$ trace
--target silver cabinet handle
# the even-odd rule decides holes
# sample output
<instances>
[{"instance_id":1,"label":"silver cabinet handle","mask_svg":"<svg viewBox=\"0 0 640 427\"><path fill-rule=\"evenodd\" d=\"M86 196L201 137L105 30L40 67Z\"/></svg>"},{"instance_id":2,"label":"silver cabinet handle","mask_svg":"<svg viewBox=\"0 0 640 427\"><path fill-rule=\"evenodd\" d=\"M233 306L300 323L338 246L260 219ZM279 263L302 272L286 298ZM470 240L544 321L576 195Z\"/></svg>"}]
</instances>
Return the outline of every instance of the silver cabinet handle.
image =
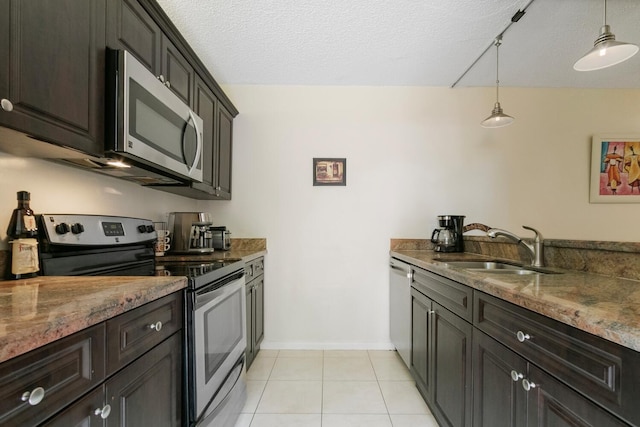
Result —
<instances>
[{"instance_id":1,"label":"silver cabinet handle","mask_svg":"<svg viewBox=\"0 0 640 427\"><path fill-rule=\"evenodd\" d=\"M512 370L511 373L511 377L514 382L516 382L523 378L523 374L516 372L518 371Z\"/></svg>"},{"instance_id":2,"label":"silver cabinet handle","mask_svg":"<svg viewBox=\"0 0 640 427\"><path fill-rule=\"evenodd\" d=\"M45 390L41 387L37 387L31 391L32 392L27 391L22 394L21 399L23 402L27 402L31 405L34 406L40 403L43 399L45 395Z\"/></svg>"},{"instance_id":3,"label":"silver cabinet handle","mask_svg":"<svg viewBox=\"0 0 640 427\"><path fill-rule=\"evenodd\" d=\"M107 403L103 408L99 408L95 409L94 414L94 415L98 415L103 419L107 419L110 414L111 410L111 406Z\"/></svg>"},{"instance_id":4,"label":"silver cabinet handle","mask_svg":"<svg viewBox=\"0 0 640 427\"><path fill-rule=\"evenodd\" d=\"M165 79L163 75L161 74L155 77L157 78L157 79L164 84L165 83Z\"/></svg>"},{"instance_id":5,"label":"silver cabinet handle","mask_svg":"<svg viewBox=\"0 0 640 427\"><path fill-rule=\"evenodd\" d=\"M0 106L3 110L7 112L11 112L13 109L13 105L11 101L3 98L3 99L0 100Z\"/></svg>"},{"instance_id":6,"label":"silver cabinet handle","mask_svg":"<svg viewBox=\"0 0 640 427\"><path fill-rule=\"evenodd\" d=\"M169 82L168 80L164 83L167 88L170 88L171 87L170 80Z\"/></svg>"},{"instance_id":7,"label":"silver cabinet handle","mask_svg":"<svg viewBox=\"0 0 640 427\"><path fill-rule=\"evenodd\" d=\"M526 379L523 379L522 381L522 385L525 391L527 391L527 392L534 388L538 387L537 386L536 384Z\"/></svg>"},{"instance_id":8,"label":"silver cabinet handle","mask_svg":"<svg viewBox=\"0 0 640 427\"><path fill-rule=\"evenodd\" d=\"M430 310L426 313L430 316L432 315L436 313L435 312L434 310Z\"/></svg>"},{"instance_id":9,"label":"silver cabinet handle","mask_svg":"<svg viewBox=\"0 0 640 427\"><path fill-rule=\"evenodd\" d=\"M161 321L159 321L157 322L149 325L149 328L158 332L162 329L162 325L163 326Z\"/></svg>"},{"instance_id":10,"label":"silver cabinet handle","mask_svg":"<svg viewBox=\"0 0 640 427\"><path fill-rule=\"evenodd\" d=\"M530 339L531 338L529 334L525 334L525 333L521 331L517 331L516 336L519 342L523 342Z\"/></svg>"}]
</instances>

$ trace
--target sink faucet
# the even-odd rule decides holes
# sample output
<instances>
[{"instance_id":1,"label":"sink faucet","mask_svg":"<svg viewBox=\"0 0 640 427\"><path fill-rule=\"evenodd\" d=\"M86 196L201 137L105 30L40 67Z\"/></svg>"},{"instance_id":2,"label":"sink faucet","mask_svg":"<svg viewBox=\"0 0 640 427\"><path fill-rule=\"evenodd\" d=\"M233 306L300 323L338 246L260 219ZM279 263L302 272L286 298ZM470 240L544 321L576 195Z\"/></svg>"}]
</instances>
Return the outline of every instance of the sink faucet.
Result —
<instances>
[{"instance_id":1,"label":"sink faucet","mask_svg":"<svg viewBox=\"0 0 640 427\"><path fill-rule=\"evenodd\" d=\"M489 229L486 233L489 237L494 238L501 236L507 237L524 246L531 256L531 265L537 267L544 267L543 241L543 237L540 232L531 227L523 225L523 228L534 232L535 236L533 244L530 244L524 241L518 236L508 231L496 228Z\"/></svg>"}]
</instances>

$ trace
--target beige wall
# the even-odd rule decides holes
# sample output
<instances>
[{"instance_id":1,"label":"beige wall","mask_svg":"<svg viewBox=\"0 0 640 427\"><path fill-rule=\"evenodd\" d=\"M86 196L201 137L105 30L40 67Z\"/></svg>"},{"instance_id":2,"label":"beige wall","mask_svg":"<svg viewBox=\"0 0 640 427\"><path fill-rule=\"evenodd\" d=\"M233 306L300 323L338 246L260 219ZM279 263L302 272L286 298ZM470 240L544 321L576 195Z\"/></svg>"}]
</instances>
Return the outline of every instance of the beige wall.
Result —
<instances>
[{"instance_id":1,"label":"beige wall","mask_svg":"<svg viewBox=\"0 0 640 427\"><path fill-rule=\"evenodd\" d=\"M495 98L493 89L395 87L391 88L347 87L290 87L234 86L225 88L241 113L235 121L234 162L234 201L206 203L236 236L264 236L268 238L266 331L266 347L370 348L388 346L387 258L390 237L429 237L439 214L464 214L469 222L481 222L527 236L522 223L540 229L546 237L603 240L640 240L640 234L632 226L640 213L640 205L597 205L588 203L591 134L613 132L640 133L640 91L502 89L501 100L506 112L517 118L511 127L487 130L478 125L490 112ZM312 157L347 157L347 187L312 187Z\"/></svg>"},{"instance_id":2,"label":"beige wall","mask_svg":"<svg viewBox=\"0 0 640 427\"><path fill-rule=\"evenodd\" d=\"M233 201L227 202L196 201L145 188L116 179L42 161L0 154L0 237L6 249L5 231L18 189L31 191L36 212L76 212L129 215L160 219L171 210L210 209L217 223L229 225L234 237L267 237L269 251L266 268L266 347L311 348L389 348L388 327L387 262L390 237L428 238L439 214L464 214L469 222L481 222L527 235L522 223L538 228L548 238L640 241L640 233L633 227L640 213L640 205L588 204L591 135L601 133L640 133L640 90L502 89L501 100L506 112L517 118L513 126L489 131L478 126L494 106L494 89L437 88L299 87L234 86L225 88L241 113L235 121ZM312 157L347 157L347 187L312 187Z\"/></svg>"}]
</instances>

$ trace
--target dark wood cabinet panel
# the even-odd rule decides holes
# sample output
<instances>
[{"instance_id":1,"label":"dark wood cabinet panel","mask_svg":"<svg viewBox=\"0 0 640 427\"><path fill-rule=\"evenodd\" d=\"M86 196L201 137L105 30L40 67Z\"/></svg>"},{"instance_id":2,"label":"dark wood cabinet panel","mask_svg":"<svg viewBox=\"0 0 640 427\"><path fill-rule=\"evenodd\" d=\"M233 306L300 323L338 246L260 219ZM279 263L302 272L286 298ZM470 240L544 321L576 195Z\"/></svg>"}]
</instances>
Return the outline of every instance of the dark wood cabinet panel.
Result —
<instances>
[{"instance_id":1,"label":"dark wood cabinet panel","mask_svg":"<svg viewBox=\"0 0 640 427\"><path fill-rule=\"evenodd\" d=\"M2 30L7 36L0 44L5 59L0 69L0 98L9 100L13 105L13 111L0 110L0 125L27 134L34 138L95 155L102 155L104 139L105 21L105 0L41 0L36 2L18 1L5 2L1 3L4 24ZM7 146L9 152L20 151L20 147Z\"/></svg>"},{"instance_id":2,"label":"dark wood cabinet panel","mask_svg":"<svg viewBox=\"0 0 640 427\"><path fill-rule=\"evenodd\" d=\"M472 336L472 325L446 309L434 302L433 307L433 328L432 333L431 358L433 367L432 388L432 407L441 425L455 427L471 427L472 423L472 348L471 344Z\"/></svg>"},{"instance_id":3,"label":"dark wood cabinet panel","mask_svg":"<svg viewBox=\"0 0 640 427\"><path fill-rule=\"evenodd\" d=\"M220 104L218 116L218 135L216 147L214 154L217 150L217 162L215 162L216 170L214 174L217 178L216 193L218 198L227 200L231 199L232 183L232 146L233 124L233 116Z\"/></svg>"},{"instance_id":4,"label":"dark wood cabinet panel","mask_svg":"<svg viewBox=\"0 0 640 427\"><path fill-rule=\"evenodd\" d=\"M475 291L475 304L474 325L525 358L612 411L640 425L640 407L635 403L640 396L639 380L640 374L640 354L631 350L592 335L481 292Z\"/></svg>"},{"instance_id":5,"label":"dark wood cabinet panel","mask_svg":"<svg viewBox=\"0 0 640 427\"><path fill-rule=\"evenodd\" d=\"M474 328L473 335L473 427L503 427L526 426L527 406L527 396L519 380L527 373L527 361L493 339ZM515 371L516 382L511 374Z\"/></svg>"},{"instance_id":6,"label":"dark wood cabinet panel","mask_svg":"<svg viewBox=\"0 0 640 427\"><path fill-rule=\"evenodd\" d=\"M214 142L216 130L216 112L218 108L218 100L202 79L196 76L195 85L195 111L203 121L203 148L202 155L203 183L193 183L194 189L205 193L214 194L215 179L214 174Z\"/></svg>"},{"instance_id":7,"label":"dark wood cabinet panel","mask_svg":"<svg viewBox=\"0 0 640 427\"><path fill-rule=\"evenodd\" d=\"M51 420L44 424L45 427L103 427L104 421L101 415L102 411L105 407L104 399L104 391L102 385L95 390L56 416Z\"/></svg>"},{"instance_id":8,"label":"dark wood cabinet panel","mask_svg":"<svg viewBox=\"0 0 640 427\"><path fill-rule=\"evenodd\" d=\"M103 324L100 324L3 363L0 366L0 426L20 426L39 423L63 408L71 401L78 398L102 381L105 377L104 356L105 329ZM37 403L38 388L45 396Z\"/></svg>"},{"instance_id":9,"label":"dark wood cabinet panel","mask_svg":"<svg viewBox=\"0 0 640 427\"><path fill-rule=\"evenodd\" d=\"M250 367L260 349L260 345L264 337L264 258L261 257L249 262L245 266L246 294L247 348L245 354L247 369Z\"/></svg>"},{"instance_id":10,"label":"dark wood cabinet panel","mask_svg":"<svg viewBox=\"0 0 640 427\"><path fill-rule=\"evenodd\" d=\"M433 312L432 306L434 302L413 288L411 289L412 307L412 338L410 370L415 380L418 388L425 399L429 401L431 398L431 375L430 371L432 366L431 358L432 354L431 348L432 332L431 320Z\"/></svg>"},{"instance_id":11,"label":"dark wood cabinet panel","mask_svg":"<svg viewBox=\"0 0 640 427\"><path fill-rule=\"evenodd\" d=\"M107 373L111 374L146 352L159 343L182 328L183 316L183 310L182 293L179 292L144 305L107 321Z\"/></svg>"},{"instance_id":12,"label":"dark wood cabinet panel","mask_svg":"<svg viewBox=\"0 0 640 427\"><path fill-rule=\"evenodd\" d=\"M421 269L416 269L412 283L418 289L427 296L440 304L447 309L471 323L473 314L472 310L473 294L473 289L469 287L443 277Z\"/></svg>"},{"instance_id":13,"label":"dark wood cabinet panel","mask_svg":"<svg viewBox=\"0 0 640 427\"><path fill-rule=\"evenodd\" d=\"M161 53L162 31L137 0L107 0L107 45L113 49L124 49L131 53L156 76L161 74Z\"/></svg>"},{"instance_id":14,"label":"dark wood cabinet panel","mask_svg":"<svg viewBox=\"0 0 640 427\"><path fill-rule=\"evenodd\" d=\"M529 380L535 387L528 390L528 425L538 427L629 427L629 425L595 404L590 400L537 367L530 364L528 376Z\"/></svg>"},{"instance_id":15,"label":"dark wood cabinet panel","mask_svg":"<svg viewBox=\"0 0 640 427\"><path fill-rule=\"evenodd\" d=\"M193 91L195 80L195 74L193 69L184 57L165 35L162 36L162 74L170 90L174 93L186 104L193 108L194 107L193 98Z\"/></svg>"},{"instance_id":16,"label":"dark wood cabinet panel","mask_svg":"<svg viewBox=\"0 0 640 427\"><path fill-rule=\"evenodd\" d=\"M141 426L172 427L181 425L181 389L182 367L181 334L173 335L124 369L105 384L105 390L107 401L111 406L112 413L106 420L106 426L136 427Z\"/></svg>"}]
</instances>

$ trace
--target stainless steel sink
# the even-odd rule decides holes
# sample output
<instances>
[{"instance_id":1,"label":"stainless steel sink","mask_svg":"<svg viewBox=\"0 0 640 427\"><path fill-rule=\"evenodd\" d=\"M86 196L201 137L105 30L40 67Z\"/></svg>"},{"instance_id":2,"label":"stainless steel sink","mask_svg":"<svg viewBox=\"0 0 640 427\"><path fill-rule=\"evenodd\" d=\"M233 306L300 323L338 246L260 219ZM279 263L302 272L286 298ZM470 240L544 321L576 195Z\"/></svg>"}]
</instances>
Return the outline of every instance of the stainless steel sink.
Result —
<instances>
[{"instance_id":1,"label":"stainless steel sink","mask_svg":"<svg viewBox=\"0 0 640 427\"><path fill-rule=\"evenodd\" d=\"M470 271L497 274L510 274L519 275L542 274L558 274L558 272L541 268L525 266L498 261L450 261L444 263L453 267L460 268Z\"/></svg>"}]
</instances>

